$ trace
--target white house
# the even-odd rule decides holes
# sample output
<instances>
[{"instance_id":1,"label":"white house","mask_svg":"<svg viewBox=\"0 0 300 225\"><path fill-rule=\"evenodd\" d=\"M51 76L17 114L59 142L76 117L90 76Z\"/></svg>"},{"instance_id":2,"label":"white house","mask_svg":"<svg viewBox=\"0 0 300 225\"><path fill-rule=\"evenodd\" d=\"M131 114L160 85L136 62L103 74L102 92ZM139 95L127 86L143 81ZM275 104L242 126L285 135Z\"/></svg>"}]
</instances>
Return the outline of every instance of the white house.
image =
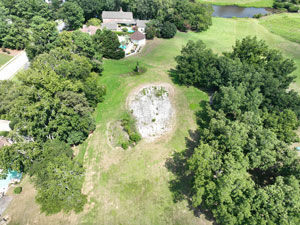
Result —
<instances>
[{"instance_id":1,"label":"white house","mask_svg":"<svg viewBox=\"0 0 300 225\"><path fill-rule=\"evenodd\" d=\"M140 45L145 45L146 43L146 39L145 34L141 33L140 31L137 31L135 32L130 36L131 40L133 43L142 46Z\"/></svg>"}]
</instances>

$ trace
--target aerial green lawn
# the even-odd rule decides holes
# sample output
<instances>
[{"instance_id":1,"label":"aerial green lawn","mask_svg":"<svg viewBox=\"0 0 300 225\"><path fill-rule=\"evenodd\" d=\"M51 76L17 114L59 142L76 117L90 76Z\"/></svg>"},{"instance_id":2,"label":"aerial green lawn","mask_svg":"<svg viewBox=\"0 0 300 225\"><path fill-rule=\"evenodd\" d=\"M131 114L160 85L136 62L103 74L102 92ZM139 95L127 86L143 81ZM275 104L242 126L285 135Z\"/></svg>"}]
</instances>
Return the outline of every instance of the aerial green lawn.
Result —
<instances>
[{"instance_id":1,"label":"aerial green lawn","mask_svg":"<svg viewBox=\"0 0 300 225\"><path fill-rule=\"evenodd\" d=\"M281 14L277 14L270 16L261 18L259 23L266 27L269 31L273 33L281 36L288 40L295 42L299 44L300 44L300 14L296 13L285 13Z\"/></svg>"},{"instance_id":2,"label":"aerial green lawn","mask_svg":"<svg viewBox=\"0 0 300 225\"><path fill-rule=\"evenodd\" d=\"M0 67L3 65L11 59L13 58L13 57L6 54L4 54L0 53Z\"/></svg>"},{"instance_id":3,"label":"aerial green lawn","mask_svg":"<svg viewBox=\"0 0 300 225\"><path fill-rule=\"evenodd\" d=\"M197 1L205 3L207 3L215 5L235 5L243 7L254 7L258 8L263 7L270 7L270 9L273 5L274 0L197 0Z\"/></svg>"},{"instance_id":4,"label":"aerial green lawn","mask_svg":"<svg viewBox=\"0 0 300 225\"><path fill-rule=\"evenodd\" d=\"M189 137L189 131L194 131L197 127L195 119L195 112L201 109L199 103L209 100L207 94L193 87L180 86L173 83L168 71L176 66L174 57L179 54L182 47L189 40L202 40L215 52L220 54L225 51L230 51L236 40L241 39L248 35L256 35L260 39L266 40L269 46L280 50L286 56L294 59L298 68L294 75L298 74L297 81L292 87L300 91L300 45L289 41L278 35L272 33L261 24L260 20L246 18L238 19L213 18L213 24L208 31L197 33L178 33L175 38L166 40L160 39L149 41L141 54L121 60L104 60L104 73L99 79L99 83L107 86L107 94L104 102L98 105L95 114L97 128L92 136L77 148L77 157L84 162L86 173L83 192L88 195L89 201L83 212L77 215L73 214L63 215L62 213L48 217L39 213L38 205L33 202L34 192L28 197L24 195L16 196L6 213L12 216L12 224L122 224L199 224L204 225L213 223L203 215L196 217L186 201L174 203L169 183L173 176L165 164L174 152L186 149L186 137ZM126 98L132 90L145 84L162 82L173 85L175 92L172 98L176 112L176 119L173 132L155 142L149 143L143 140L134 148L128 150L114 149L110 147L107 136L108 124L119 119L126 109ZM130 75L137 62L148 70L143 74L134 76Z\"/></svg>"},{"instance_id":5,"label":"aerial green lawn","mask_svg":"<svg viewBox=\"0 0 300 225\"><path fill-rule=\"evenodd\" d=\"M230 19L214 18L212 27L207 31L200 33L178 33L174 39L150 42L143 54L135 57L130 57L121 61L105 60L104 65L104 74L98 81L107 86L108 92L105 101L97 107L96 118L98 126L94 135L82 149L80 155L85 155L84 162L88 169L85 186L91 198L90 203L94 206L88 213L81 217L81 223L86 224L92 224L97 221L104 224L205 224L210 223L202 217L197 218L186 208L187 202L173 203L172 194L168 187L168 182L172 176L165 167L165 161L175 151L182 151L185 147L184 137L188 136L188 131L195 129L193 112L200 109L199 105L200 101L207 100L207 95L199 90L175 85L176 91L175 102L177 121L173 135L167 137L156 143L141 142L134 149L125 151L112 149L108 146L105 134L107 130L107 124L111 121L119 119L122 111L126 110L126 98L132 89L146 83L166 82L172 83L168 74L168 70L176 65L174 59L180 52L182 46L189 40L202 40L217 53L221 53L225 51L230 51L236 40L249 35L256 35L261 39L266 40L269 45L282 51L286 56L294 58L300 70L300 47L294 43L287 41L281 37L271 33L255 19ZM139 76L131 76L125 75L132 71L137 61L143 66L147 68L147 72ZM300 86L299 78L296 87Z\"/></svg>"}]
</instances>

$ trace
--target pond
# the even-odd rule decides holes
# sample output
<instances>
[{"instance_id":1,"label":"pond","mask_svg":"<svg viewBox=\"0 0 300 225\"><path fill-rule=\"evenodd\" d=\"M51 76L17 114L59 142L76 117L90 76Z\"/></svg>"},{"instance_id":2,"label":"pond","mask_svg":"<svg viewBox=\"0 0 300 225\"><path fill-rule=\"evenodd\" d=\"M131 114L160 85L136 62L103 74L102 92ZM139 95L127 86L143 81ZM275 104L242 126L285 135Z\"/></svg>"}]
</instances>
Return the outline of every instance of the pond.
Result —
<instances>
[{"instance_id":1,"label":"pond","mask_svg":"<svg viewBox=\"0 0 300 225\"><path fill-rule=\"evenodd\" d=\"M213 16L216 17L230 18L235 17L241 18L246 17L251 17L251 18L256 14L260 14L265 15L263 14L271 13L265 8L245 8L237 6L219 6L213 5L214 13L213 11Z\"/></svg>"}]
</instances>

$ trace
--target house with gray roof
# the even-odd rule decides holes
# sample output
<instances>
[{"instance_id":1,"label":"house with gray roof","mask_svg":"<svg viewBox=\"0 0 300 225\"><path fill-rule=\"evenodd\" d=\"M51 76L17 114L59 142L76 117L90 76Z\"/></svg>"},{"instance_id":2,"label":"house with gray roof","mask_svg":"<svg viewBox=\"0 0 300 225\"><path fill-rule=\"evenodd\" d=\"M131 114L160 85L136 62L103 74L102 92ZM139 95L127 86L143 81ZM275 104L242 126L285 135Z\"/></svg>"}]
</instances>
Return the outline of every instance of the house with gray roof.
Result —
<instances>
[{"instance_id":1,"label":"house with gray roof","mask_svg":"<svg viewBox=\"0 0 300 225\"><path fill-rule=\"evenodd\" d=\"M136 23L133 17L133 16L132 12L123 12L122 9L119 11L103 11L102 14L102 18L103 24L110 23L122 24L133 25Z\"/></svg>"},{"instance_id":2,"label":"house with gray roof","mask_svg":"<svg viewBox=\"0 0 300 225\"><path fill-rule=\"evenodd\" d=\"M113 31L118 31L118 24L114 22L109 22L111 23L102 23L101 28L102 29L106 28L107 29Z\"/></svg>"},{"instance_id":3,"label":"house with gray roof","mask_svg":"<svg viewBox=\"0 0 300 225\"><path fill-rule=\"evenodd\" d=\"M124 24L130 26L137 26L139 31L143 33L145 32L146 27L146 23L150 22L148 20L144 20L134 19L133 17L133 13L131 12L123 12L121 8L120 11L103 11L102 14L102 19L103 23L102 24L102 28L105 28L113 31L117 31L118 29L119 24Z\"/></svg>"}]
</instances>

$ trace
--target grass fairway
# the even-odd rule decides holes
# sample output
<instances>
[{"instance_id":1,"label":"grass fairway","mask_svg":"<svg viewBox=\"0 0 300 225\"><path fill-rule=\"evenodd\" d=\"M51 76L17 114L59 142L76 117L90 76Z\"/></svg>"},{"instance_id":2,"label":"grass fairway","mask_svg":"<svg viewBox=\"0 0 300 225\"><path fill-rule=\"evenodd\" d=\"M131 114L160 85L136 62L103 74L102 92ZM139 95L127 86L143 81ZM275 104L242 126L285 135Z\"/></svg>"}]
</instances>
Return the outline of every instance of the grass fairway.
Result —
<instances>
[{"instance_id":1,"label":"grass fairway","mask_svg":"<svg viewBox=\"0 0 300 225\"><path fill-rule=\"evenodd\" d=\"M277 14L270 16L261 18L260 21L261 24L266 27L269 31L273 33L281 36L288 40L298 43L300 43L300 14L296 13L284 13L282 14Z\"/></svg>"},{"instance_id":2,"label":"grass fairway","mask_svg":"<svg viewBox=\"0 0 300 225\"><path fill-rule=\"evenodd\" d=\"M11 59L13 58L13 57L6 54L4 54L0 53L0 67L3 65Z\"/></svg>"},{"instance_id":3,"label":"grass fairway","mask_svg":"<svg viewBox=\"0 0 300 225\"><path fill-rule=\"evenodd\" d=\"M199 102L209 98L206 94L192 87L188 88L173 84L167 71L175 66L174 56L179 54L182 46L189 40L202 40L217 53L221 53L225 51L230 51L236 40L249 35L257 35L259 39L264 39L273 48L279 49L287 56L292 58L296 61L298 69L295 74L300 74L300 46L268 31L268 29L261 25L259 20L251 19L233 19L213 18L213 26L207 31L200 33L178 33L175 38L168 40L161 39L148 42L147 46L140 55L119 61L109 60L104 61L104 71L103 76L99 78L99 83L107 85L107 95L105 101L98 105L95 115L97 123L97 128L93 135L83 144L77 148L78 158L83 161L86 168L86 176L83 191L88 195L89 201L83 213L77 214L63 215L62 213L48 217L39 213L38 207L34 202L34 191L26 178L23 184L23 194L16 196L6 213L12 217L12 224L113 224L141 224L146 225L155 224L212 224L202 215L196 218L189 208L186 201L174 203L168 183L172 177L172 173L167 170L165 166L166 159L170 158L174 151L182 151L185 147L186 138L189 134L189 130L195 130L196 128L194 112L200 109ZM173 99L176 110L176 122L174 130L171 134L153 143L148 143L142 140L134 149L124 151L113 149L108 145L106 134L108 123L119 119L126 108L126 98L132 89L151 82L167 82L174 86L175 92ZM147 73L137 76L128 76L135 66L138 60L141 66L147 68ZM300 90L300 76L293 88Z\"/></svg>"},{"instance_id":4,"label":"grass fairway","mask_svg":"<svg viewBox=\"0 0 300 225\"><path fill-rule=\"evenodd\" d=\"M274 0L197 0L197 1L210 4L217 5L235 5L243 7L254 7L258 8L263 7L270 7L270 9L273 5Z\"/></svg>"}]
</instances>

